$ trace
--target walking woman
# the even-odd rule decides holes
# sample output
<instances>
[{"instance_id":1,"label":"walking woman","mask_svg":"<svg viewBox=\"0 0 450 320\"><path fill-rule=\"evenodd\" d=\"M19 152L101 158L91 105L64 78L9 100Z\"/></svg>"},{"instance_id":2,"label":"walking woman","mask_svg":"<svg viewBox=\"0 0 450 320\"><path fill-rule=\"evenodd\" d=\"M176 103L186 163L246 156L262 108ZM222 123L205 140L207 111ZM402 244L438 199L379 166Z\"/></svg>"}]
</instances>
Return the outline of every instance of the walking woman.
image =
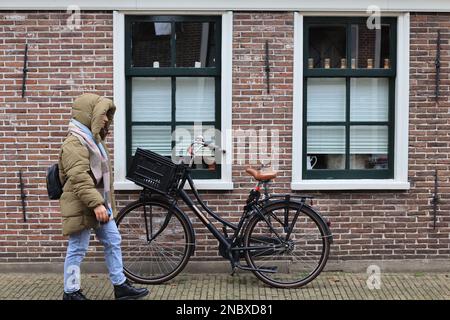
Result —
<instances>
[{"instance_id":1,"label":"walking woman","mask_svg":"<svg viewBox=\"0 0 450 320\"><path fill-rule=\"evenodd\" d=\"M61 181L65 181L60 203L63 220L63 234L69 237L64 267L64 289L63 300L86 300L80 285L80 265L88 249L91 229L94 229L97 238L104 246L105 261L109 272L109 277L114 287L114 294L116 299L135 299L146 296L149 292L144 288L138 289L133 287L124 275L121 248L121 237L115 222L116 213L111 165L109 153L106 147L105 140L116 109L111 100L94 94L83 94L74 101L68 135L63 143L59 163Z\"/></svg>"}]
</instances>

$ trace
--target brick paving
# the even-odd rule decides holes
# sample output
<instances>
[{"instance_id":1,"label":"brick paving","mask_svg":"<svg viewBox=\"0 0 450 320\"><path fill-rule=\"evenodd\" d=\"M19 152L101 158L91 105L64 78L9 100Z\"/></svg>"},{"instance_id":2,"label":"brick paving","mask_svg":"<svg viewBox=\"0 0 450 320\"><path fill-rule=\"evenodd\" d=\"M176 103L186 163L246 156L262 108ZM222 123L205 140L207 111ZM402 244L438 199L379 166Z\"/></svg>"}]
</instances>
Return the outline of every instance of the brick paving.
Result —
<instances>
[{"instance_id":1,"label":"brick paving","mask_svg":"<svg viewBox=\"0 0 450 320\"><path fill-rule=\"evenodd\" d=\"M323 272L318 278L304 288L284 290L271 288L256 279L253 275L244 273L233 276L226 274L182 274L162 285L148 286L152 293L145 299L156 300L234 300L241 299L256 300L260 299L277 300L414 300L422 299L431 300L450 300L450 273L382 273L380 289L370 289L366 282L369 275L359 273ZM41 274L9 273L0 275L0 300L59 300L62 296L62 274ZM112 286L105 274L82 274L82 288L88 298L98 300L106 300L113 299L113 291Z\"/></svg>"}]
</instances>

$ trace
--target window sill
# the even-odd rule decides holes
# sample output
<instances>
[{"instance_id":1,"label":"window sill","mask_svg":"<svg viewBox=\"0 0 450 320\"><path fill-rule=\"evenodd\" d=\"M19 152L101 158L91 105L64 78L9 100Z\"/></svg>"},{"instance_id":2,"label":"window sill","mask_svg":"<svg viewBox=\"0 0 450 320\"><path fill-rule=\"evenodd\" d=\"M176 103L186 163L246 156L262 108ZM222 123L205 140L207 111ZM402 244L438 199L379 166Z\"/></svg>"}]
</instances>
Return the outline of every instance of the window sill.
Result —
<instances>
[{"instance_id":1,"label":"window sill","mask_svg":"<svg viewBox=\"0 0 450 320\"><path fill-rule=\"evenodd\" d=\"M196 188L199 190L233 190L234 186L233 187L233 182L226 181L218 179L210 179L206 180L194 180ZM142 190L142 187L138 186L133 182L125 180L126 181L114 181L114 190ZM188 190L191 188L186 184L185 189Z\"/></svg>"},{"instance_id":2,"label":"window sill","mask_svg":"<svg viewBox=\"0 0 450 320\"><path fill-rule=\"evenodd\" d=\"M380 180L372 179L362 179L356 180L311 180L293 181L291 184L291 189L294 190L410 190L410 183L391 179L384 179Z\"/></svg>"}]
</instances>

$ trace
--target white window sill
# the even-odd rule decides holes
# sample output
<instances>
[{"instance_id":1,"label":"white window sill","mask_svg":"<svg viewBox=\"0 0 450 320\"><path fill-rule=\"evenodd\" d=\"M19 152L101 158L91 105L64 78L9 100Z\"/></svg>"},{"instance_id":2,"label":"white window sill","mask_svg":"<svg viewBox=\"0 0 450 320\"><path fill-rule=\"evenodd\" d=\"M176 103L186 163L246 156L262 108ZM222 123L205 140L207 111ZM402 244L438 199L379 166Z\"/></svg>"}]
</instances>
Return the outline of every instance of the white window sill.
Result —
<instances>
[{"instance_id":1,"label":"white window sill","mask_svg":"<svg viewBox=\"0 0 450 320\"><path fill-rule=\"evenodd\" d=\"M399 181L391 179L376 180L374 179L360 179L358 180L311 180L293 181L291 184L291 189L294 190L410 190L410 182Z\"/></svg>"},{"instance_id":2,"label":"white window sill","mask_svg":"<svg viewBox=\"0 0 450 320\"><path fill-rule=\"evenodd\" d=\"M212 179L206 180L194 180L195 185L198 190L233 190L233 182L224 181L219 179ZM114 181L114 190L142 190L142 187L138 186L133 182L125 180L126 181ZM189 185L186 183L185 187L186 191L190 189Z\"/></svg>"}]
</instances>

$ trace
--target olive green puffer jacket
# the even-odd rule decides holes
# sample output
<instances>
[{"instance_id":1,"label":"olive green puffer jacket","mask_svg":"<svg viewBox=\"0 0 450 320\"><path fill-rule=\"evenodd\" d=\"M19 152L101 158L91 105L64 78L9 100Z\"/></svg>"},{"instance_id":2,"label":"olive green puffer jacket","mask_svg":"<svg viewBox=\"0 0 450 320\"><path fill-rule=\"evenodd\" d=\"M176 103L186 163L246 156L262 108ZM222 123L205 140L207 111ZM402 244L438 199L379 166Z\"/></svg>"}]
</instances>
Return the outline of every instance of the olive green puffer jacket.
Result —
<instances>
[{"instance_id":1,"label":"olive green puffer jacket","mask_svg":"<svg viewBox=\"0 0 450 320\"><path fill-rule=\"evenodd\" d=\"M69 133L62 145L61 150L61 154L59 159L60 177L62 181L66 181L63 190L60 200L61 211L63 218L63 235L69 235L84 230L98 227L99 223L96 219L93 209L99 205L104 204L103 196L96 190L96 182L90 168L89 154L89 150L81 143L77 137ZM98 143L102 143L110 160L110 154L105 144L102 117L105 112L109 119L106 128L108 129L112 121L116 108L110 99L103 98L94 94L83 94L74 101L72 111L72 117L86 126L91 130L95 139ZM112 198L111 201L114 218L118 215L115 205L111 162L109 162L111 181L110 189Z\"/></svg>"}]
</instances>

